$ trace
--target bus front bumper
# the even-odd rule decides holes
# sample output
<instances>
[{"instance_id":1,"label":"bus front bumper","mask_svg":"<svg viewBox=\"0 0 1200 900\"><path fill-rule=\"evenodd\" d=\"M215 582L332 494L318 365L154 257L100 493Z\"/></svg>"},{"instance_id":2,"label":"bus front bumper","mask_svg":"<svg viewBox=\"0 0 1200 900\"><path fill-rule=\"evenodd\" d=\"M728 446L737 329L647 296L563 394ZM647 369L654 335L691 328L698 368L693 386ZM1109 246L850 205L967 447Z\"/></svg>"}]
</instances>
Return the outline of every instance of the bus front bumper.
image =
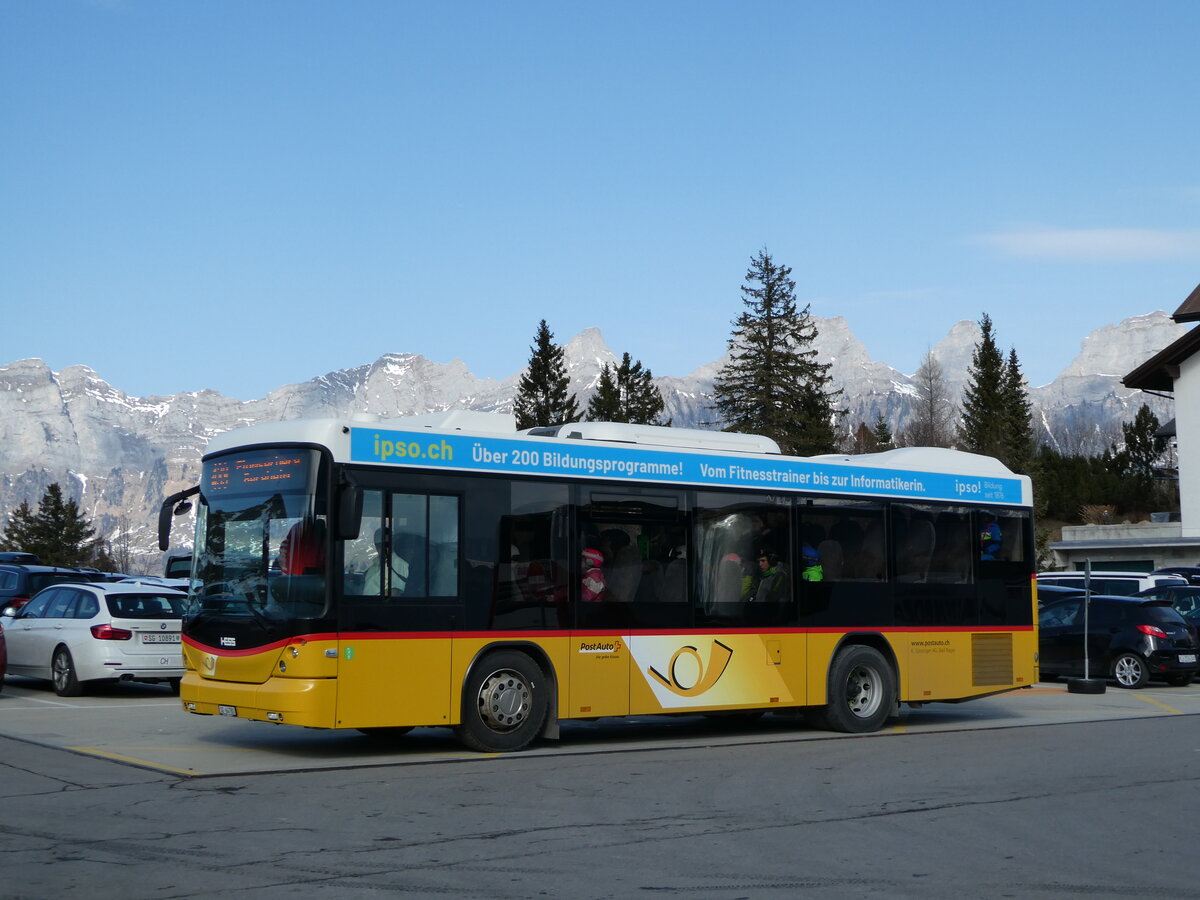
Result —
<instances>
[{"instance_id":1,"label":"bus front bumper","mask_svg":"<svg viewBox=\"0 0 1200 900\"><path fill-rule=\"evenodd\" d=\"M180 688L180 697L184 711L199 715L216 715L308 727L336 728L336 679L304 679L272 678L261 684L250 684L206 679L189 670L183 677Z\"/></svg>"}]
</instances>

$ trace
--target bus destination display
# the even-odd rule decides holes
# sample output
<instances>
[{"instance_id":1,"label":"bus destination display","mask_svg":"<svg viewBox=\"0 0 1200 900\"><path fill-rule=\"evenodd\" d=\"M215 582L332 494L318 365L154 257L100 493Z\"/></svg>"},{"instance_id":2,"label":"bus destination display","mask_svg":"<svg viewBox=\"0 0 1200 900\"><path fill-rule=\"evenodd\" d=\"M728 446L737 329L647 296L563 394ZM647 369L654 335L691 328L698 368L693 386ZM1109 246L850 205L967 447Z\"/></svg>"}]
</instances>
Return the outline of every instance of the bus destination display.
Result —
<instances>
[{"instance_id":1,"label":"bus destination display","mask_svg":"<svg viewBox=\"0 0 1200 900\"><path fill-rule=\"evenodd\" d=\"M307 451L252 451L211 460L204 465L203 488L207 497L217 494L270 491L308 490L311 467L311 454Z\"/></svg>"}]
</instances>

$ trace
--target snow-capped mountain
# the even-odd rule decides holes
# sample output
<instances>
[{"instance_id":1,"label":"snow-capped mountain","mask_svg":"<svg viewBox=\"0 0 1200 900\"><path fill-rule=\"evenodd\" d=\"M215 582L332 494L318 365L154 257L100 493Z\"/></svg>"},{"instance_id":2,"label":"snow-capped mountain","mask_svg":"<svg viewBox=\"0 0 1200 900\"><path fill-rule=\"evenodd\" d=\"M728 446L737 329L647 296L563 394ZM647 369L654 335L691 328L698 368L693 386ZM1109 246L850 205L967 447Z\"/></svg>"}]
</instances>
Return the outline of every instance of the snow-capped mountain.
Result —
<instances>
[{"instance_id":1,"label":"snow-capped mountain","mask_svg":"<svg viewBox=\"0 0 1200 900\"><path fill-rule=\"evenodd\" d=\"M24 500L35 506L48 484L58 481L107 539L129 532L129 542L156 568L155 523L161 498L198 481L200 456L212 434L255 422L369 412L393 417L460 408L510 412L521 372L500 382L475 377L461 359L439 364L412 353L394 353L365 365L316 377L304 383L284 386L257 400L243 402L209 391L143 398L127 396L84 365L53 372L41 360L25 359L0 368L0 517ZM1049 385L1031 388L1030 394L1044 438L1066 451L1098 452L1120 435L1120 422L1131 420L1139 404L1148 402L1163 422L1174 415L1169 401L1122 388L1120 378L1188 330L1160 311L1101 328L1084 339L1079 356ZM872 423L880 413L895 431L904 425L915 391L910 377L871 357L842 318L817 319L819 359L832 363L831 373L848 411L847 424ZM669 416L677 426L702 427L716 418L711 409L711 385L727 356L683 376L656 376ZM589 328L567 341L563 358L582 409L595 386L602 366L619 360L597 328ZM980 332L975 322L958 322L933 349L953 396L960 394Z\"/></svg>"}]
</instances>

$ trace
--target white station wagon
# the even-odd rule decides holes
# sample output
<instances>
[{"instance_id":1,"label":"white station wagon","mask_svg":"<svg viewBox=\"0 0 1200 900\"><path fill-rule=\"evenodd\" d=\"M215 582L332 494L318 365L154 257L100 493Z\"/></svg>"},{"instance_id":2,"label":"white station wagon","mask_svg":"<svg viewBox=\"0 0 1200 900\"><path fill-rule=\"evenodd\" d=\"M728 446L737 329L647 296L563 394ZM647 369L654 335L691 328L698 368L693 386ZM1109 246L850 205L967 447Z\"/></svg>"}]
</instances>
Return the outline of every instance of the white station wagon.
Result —
<instances>
[{"instance_id":1,"label":"white station wagon","mask_svg":"<svg viewBox=\"0 0 1200 900\"><path fill-rule=\"evenodd\" d=\"M1129 596L1146 589L1164 586L1187 586L1188 580L1181 576L1170 574L1144 573L1125 571L1092 571L1090 578L1090 588L1092 593L1110 595ZM1037 574L1037 584L1073 588L1083 591L1085 587L1085 571L1055 571Z\"/></svg>"},{"instance_id":2,"label":"white station wagon","mask_svg":"<svg viewBox=\"0 0 1200 900\"><path fill-rule=\"evenodd\" d=\"M169 683L176 690L184 672L181 651L181 615L185 593L161 586L113 583L57 584L41 591L19 610L5 609L0 621L7 641L8 674L51 680L58 696L79 696L88 682L125 680Z\"/></svg>"}]
</instances>

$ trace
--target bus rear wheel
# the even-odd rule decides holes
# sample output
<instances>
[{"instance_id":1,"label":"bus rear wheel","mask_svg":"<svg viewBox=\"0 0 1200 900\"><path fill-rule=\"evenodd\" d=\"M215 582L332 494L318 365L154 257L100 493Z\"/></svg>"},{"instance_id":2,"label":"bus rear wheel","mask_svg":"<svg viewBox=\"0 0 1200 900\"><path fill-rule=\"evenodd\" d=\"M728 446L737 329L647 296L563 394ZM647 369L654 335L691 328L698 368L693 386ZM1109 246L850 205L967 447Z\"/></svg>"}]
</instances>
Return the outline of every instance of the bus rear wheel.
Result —
<instances>
[{"instance_id":1,"label":"bus rear wheel","mask_svg":"<svg viewBox=\"0 0 1200 900\"><path fill-rule=\"evenodd\" d=\"M891 666L879 651L869 646L859 645L845 648L836 655L830 668L827 692L827 706L811 711L809 718L814 724L825 729L849 733L863 733L876 731L883 726L896 704L896 678Z\"/></svg>"},{"instance_id":2,"label":"bus rear wheel","mask_svg":"<svg viewBox=\"0 0 1200 900\"><path fill-rule=\"evenodd\" d=\"M530 744L542 730L546 719L548 693L545 676L541 668L527 655L518 651L497 651L486 656L474 667L465 685L461 724L455 729L459 740L470 749L482 752L508 752L522 749Z\"/></svg>"}]
</instances>

